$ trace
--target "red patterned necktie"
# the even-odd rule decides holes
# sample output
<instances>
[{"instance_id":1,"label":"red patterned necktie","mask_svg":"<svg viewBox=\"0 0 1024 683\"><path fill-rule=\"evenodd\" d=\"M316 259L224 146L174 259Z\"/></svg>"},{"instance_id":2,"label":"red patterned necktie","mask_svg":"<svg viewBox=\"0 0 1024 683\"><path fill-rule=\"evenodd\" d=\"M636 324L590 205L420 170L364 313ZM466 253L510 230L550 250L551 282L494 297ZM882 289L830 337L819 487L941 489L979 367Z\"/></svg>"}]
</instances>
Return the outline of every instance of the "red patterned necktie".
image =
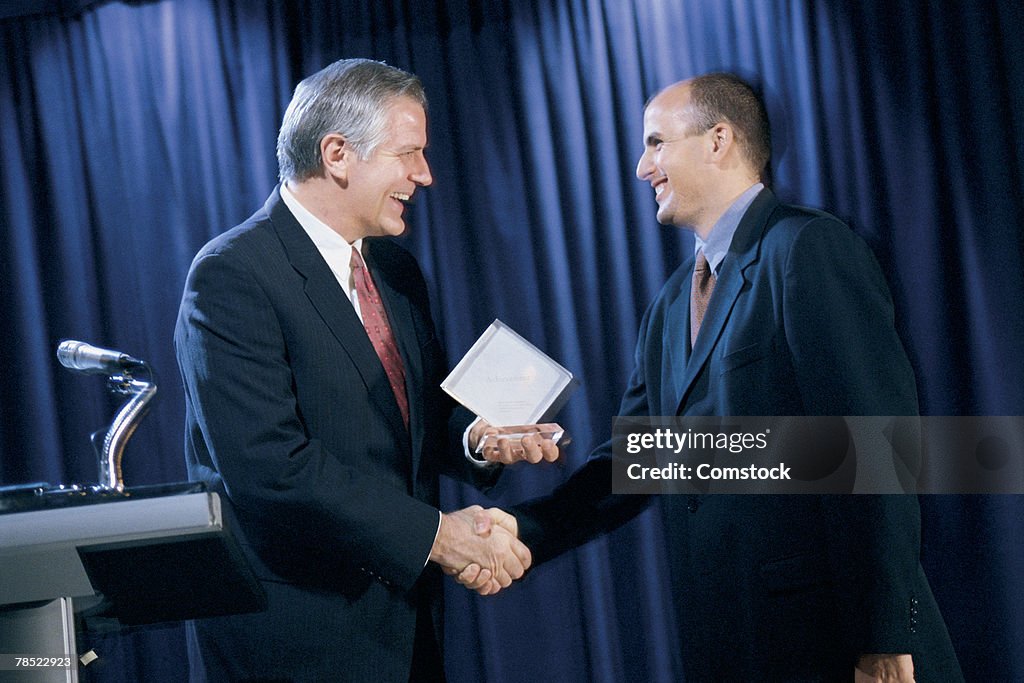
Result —
<instances>
[{"instance_id":1,"label":"red patterned necktie","mask_svg":"<svg viewBox=\"0 0 1024 683\"><path fill-rule=\"evenodd\" d=\"M409 408L405 385L404 367L382 301L358 249L353 246L350 265L357 294L364 327L385 371L401 412L406 428L409 426Z\"/></svg>"},{"instance_id":2,"label":"red patterned necktie","mask_svg":"<svg viewBox=\"0 0 1024 683\"><path fill-rule=\"evenodd\" d=\"M691 347L695 346L696 340L710 299L712 295L716 280L702 249L697 254L691 288L690 311L690 325Z\"/></svg>"}]
</instances>

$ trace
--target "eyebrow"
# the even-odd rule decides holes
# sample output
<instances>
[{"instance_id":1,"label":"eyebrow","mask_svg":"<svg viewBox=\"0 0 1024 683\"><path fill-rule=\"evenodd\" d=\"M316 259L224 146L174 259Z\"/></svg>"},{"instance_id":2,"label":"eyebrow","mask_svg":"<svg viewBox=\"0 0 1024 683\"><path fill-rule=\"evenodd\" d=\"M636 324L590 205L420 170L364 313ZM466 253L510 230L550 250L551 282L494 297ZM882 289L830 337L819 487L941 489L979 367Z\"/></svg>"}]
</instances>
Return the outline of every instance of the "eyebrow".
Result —
<instances>
[{"instance_id":1,"label":"eyebrow","mask_svg":"<svg viewBox=\"0 0 1024 683\"><path fill-rule=\"evenodd\" d=\"M425 150L426 146L414 145L406 145L402 146L389 148L382 148L386 153L398 156Z\"/></svg>"}]
</instances>

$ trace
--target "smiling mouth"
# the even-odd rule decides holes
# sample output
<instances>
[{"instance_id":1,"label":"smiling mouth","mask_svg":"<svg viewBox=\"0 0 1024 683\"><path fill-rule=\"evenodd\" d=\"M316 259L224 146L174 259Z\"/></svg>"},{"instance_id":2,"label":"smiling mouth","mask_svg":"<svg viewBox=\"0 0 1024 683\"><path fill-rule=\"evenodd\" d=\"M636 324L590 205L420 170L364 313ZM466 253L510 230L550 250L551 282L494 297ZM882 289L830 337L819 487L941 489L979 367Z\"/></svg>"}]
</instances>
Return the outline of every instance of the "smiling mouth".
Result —
<instances>
[{"instance_id":1,"label":"smiling mouth","mask_svg":"<svg viewBox=\"0 0 1024 683\"><path fill-rule=\"evenodd\" d=\"M411 195L404 193L396 192L392 192L389 196L394 199L403 203L403 204L409 202L411 198Z\"/></svg>"}]
</instances>

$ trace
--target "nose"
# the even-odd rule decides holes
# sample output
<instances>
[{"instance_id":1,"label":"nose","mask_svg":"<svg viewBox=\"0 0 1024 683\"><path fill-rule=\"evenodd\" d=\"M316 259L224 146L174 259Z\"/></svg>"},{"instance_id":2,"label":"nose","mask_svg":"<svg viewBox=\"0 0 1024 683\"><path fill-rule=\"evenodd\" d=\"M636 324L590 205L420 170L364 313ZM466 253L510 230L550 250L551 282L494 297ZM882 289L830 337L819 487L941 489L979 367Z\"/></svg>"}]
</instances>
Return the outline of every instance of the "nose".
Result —
<instances>
[{"instance_id":1,"label":"nose","mask_svg":"<svg viewBox=\"0 0 1024 683\"><path fill-rule=\"evenodd\" d=\"M646 180L650 177L654 170L654 165L651 161L651 152L650 148L645 148L645 150L637 162L635 173L637 178L641 180Z\"/></svg>"},{"instance_id":2,"label":"nose","mask_svg":"<svg viewBox=\"0 0 1024 683\"><path fill-rule=\"evenodd\" d=\"M417 162L414 166L409 177L413 182L420 186L426 187L432 184L432 175L427 161L424 154L421 151L418 155Z\"/></svg>"}]
</instances>

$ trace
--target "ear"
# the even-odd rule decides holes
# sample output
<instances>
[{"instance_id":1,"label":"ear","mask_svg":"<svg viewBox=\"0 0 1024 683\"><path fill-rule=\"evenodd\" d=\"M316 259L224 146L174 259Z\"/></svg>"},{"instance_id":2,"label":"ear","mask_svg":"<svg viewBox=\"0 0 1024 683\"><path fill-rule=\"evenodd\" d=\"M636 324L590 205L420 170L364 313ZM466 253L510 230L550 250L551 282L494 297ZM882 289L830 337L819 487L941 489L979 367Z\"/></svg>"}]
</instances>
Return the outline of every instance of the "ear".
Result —
<instances>
[{"instance_id":1,"label":"ear","mask_svg":"<svg viewBox=\"0 0 1024 683\"><path fill-rule=\"evenodd\" d=\"M735 134L730 124L723 122L719 122L710 130L710 151L714 159L722 159L730 149L734 146L735 140Z\"/></svg>"},{"instance_id":2,"label":"ear","mask_svg":"<svg viewBox=\"0 0 1024 683\"><path fill-rule=\"evenodd\" d=\"M355 156L352 147L348 145L344 137L336 133L329 133L322 138L320 142L321 162L326 176L335 178L344 183L347 179L351 164Z\"/></svg>"}]
</instances>

